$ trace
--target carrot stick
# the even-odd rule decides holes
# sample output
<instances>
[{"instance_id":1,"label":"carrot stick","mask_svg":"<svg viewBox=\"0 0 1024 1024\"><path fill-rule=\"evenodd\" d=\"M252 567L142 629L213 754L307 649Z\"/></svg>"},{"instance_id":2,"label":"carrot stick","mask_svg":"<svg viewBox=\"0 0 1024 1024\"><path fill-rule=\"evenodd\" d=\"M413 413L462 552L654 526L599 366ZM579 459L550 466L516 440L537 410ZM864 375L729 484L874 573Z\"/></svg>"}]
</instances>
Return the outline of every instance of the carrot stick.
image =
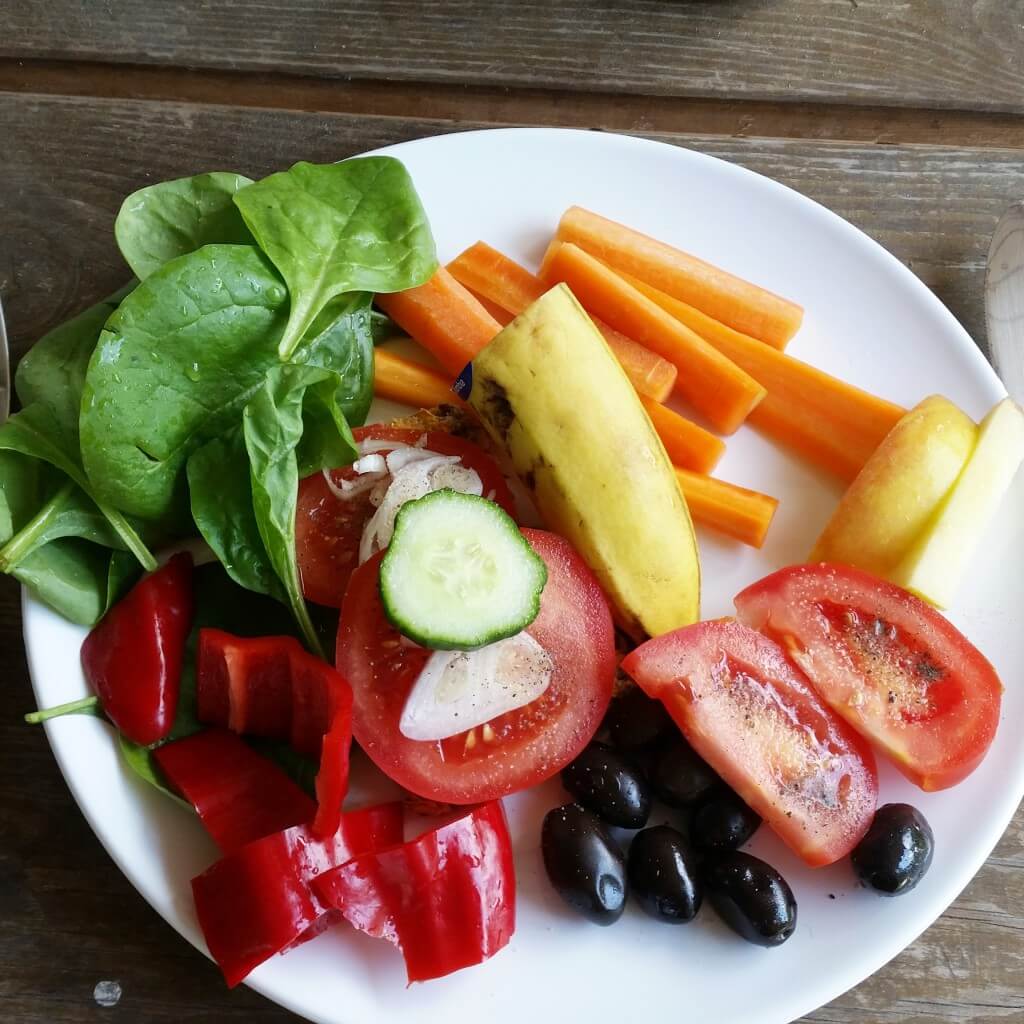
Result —
<instances>
[{"instance_id":1,"label":"carrot stick","mask_svg":"<svg viewBox=\"0 0 1024 1024\"><path fill-rule=\"evenodd\" d=\"M455 375L501 330L501 326L443 266L423 285L405 291L375 296L376 304L411 336L431 352L447 371Z\"/></svg>"},{"instance_id":2,"label":"carrot stick","mask_svg":"<svg viewBox=\"0 0 1024 1024\"><path fill-rule=\"evenodd\" d=\"M695 333L598 260L571 243L562 243L548 251L542 273L550 283L562 281L568 284L582 305L620 331L659 354L677 367L676 389L721 433L733 433L765 395L765 388Z\"/></svg>"},{"instance_id":3,"label":"carrot stick","mask_svg":"<svg viewBox=\"0 0 1024 1024\"><path fill-rule=\"evenodd\" d=\"M873 395L738 332L646 284L633 280L634 286L657 305L697 331L702 337L767 388L768 395L751 414L749 423L811 461L848 481L854 478L876 447L905 412L902 407Z\"/></svg>"},{"instance_id":4,"label":"carrot stick","mask_svg":"<svg viewBox=\"0 0 1024 1024\"><path fill-rule=\"evenodd\" d=\"M687 469L702 473L711 473L725 452L725 444L720 438L661 404L641 395L641 401L672 462Z\"/></svg>"},{"instance_id":5,"label":"carrot stick","mask_svg":"<svg viewBox=\"0 0 1024 1024\"><path fill-rule=\"evenodd\" d=\"M557 228L557 238L573 243L616 269L633 275L664 292L693 306L722 322L779 349L783 349L802 323L803 310L800 306L677 249L575 205L566 211Z\"/></svg>"},{"instance_id":6,"label":"carrot stick","mask_svg":"<svg viewBox=\"0 0 1024 1024\"><path fill-rule=\"evenodd\" d=\"M682 468L676 467L676 474L694 521L707 526L756 548L761 547L778 505L778 500L773 497Z\"/></svg>"},{"instance_id":7,"label":"carrot stick","mask_svg":"<svg viewBox=\"0 0 1024 1024\"><path fill-rule=\"evenodd\" d=\"M451 389L449 379L437 371L378 347L374 352L374 392L376 396L420 408L429 408L443 404L463 404Z\"/></svg>"},{"instance_id":8,"label":"carrot stick","mask_svg":"<svg viewBox=\"0 0 1024 1024\"><path fill-rule=\"evenodd\" d=\"M484 242L478 241L449 263L447 268L455 278L468 288L484 296L513 315L517 315L548 290L542 281L519 264Z\"/></svg>"},{"instance_id":9,"label":"carrot stick","mask_svg":"<svg viewBox=\"0 0 1024 1024\"><path fill-rule=\"evenodd\" d=\"M515 317L547 290L543 281L510 258L483 242L477 242L449 263L447 269L462 284L479 298L481 302L498 321L504 324L508 322L494 308L499 307ZM669 396L676 381L677 370L671 363L594 317L594 322L638 392L661 402Z\"/></svg>"},{"instance_id":10,"label":"carrot stick","mask_svg":"<svg viewBox=\"0 0 1024 1024\"><path fill-rule=\"evenodd\" d=\"M515 314L509 312L474 289L460 281L466 287L468 291L480 304L502 327L506 326L515 318Z\"/></svg>"}]
</instances>

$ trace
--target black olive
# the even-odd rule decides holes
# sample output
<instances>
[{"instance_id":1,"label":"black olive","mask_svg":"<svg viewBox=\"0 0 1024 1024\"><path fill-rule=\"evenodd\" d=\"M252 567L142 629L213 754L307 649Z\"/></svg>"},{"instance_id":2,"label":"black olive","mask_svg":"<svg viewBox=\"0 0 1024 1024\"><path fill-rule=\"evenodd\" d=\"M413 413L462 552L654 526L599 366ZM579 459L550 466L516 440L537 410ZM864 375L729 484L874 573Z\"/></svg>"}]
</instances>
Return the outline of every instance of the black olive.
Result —
<instances>
[{"instance_id":1,"label":"black olive","mask_svg":"<svg viewBox=\"0 0 1024 1024\"><path fill-rule=\"evenodd\" d=\"M695 845L704 851L717 852L737 849L750 839L760 826L762 819L733 791L723 787L705 797L697 806L691 820L690 833Z\"/></svg>"},{"instance_id":2,"label":"black olive","mask_svg":"<svg viewBox=\"0 0 1024 1024\"><path fill-rule=\"evenodd\" d=\"M608 824L624 828L635 829L643 827L649 816L651 801L650 788L639 766L625 755L602 743L592 742L561 774L563 785L583 806L597 814Z\"/></svg>"},{"instance_id":3,"label":"black olive","mask_svg":"<svg viewBox=\"0 0 1024 1024\"><path fill-rule=\"evenodd\" d=\"M640 688L632 687L613 699L604 720L612 744L620 750L635 751L652 745L675 728L674 724L660 701L651 700Z\"/></svg>"},{"instance_id":4,"label":"black olive","mask_svg":"<svg viewBox=\"0 0 1024 1024\"><path fill-rule=\"evenodd\" d=\"M704 879L710 901L724 922L745 939L761 946L776 946L786 941L795 931L797 916L797 906L792 890L780 874L764 861L742 852L731 851L708 865Z\"/></svg>"},{"instance_id":5,"label":"black olive","mask_svg":"<svg viewBox=\"0 0 1024 1024\"><path fill-rule=\"evenodd\" d=\"M908 804L888 804L878 809L869 830L852 852L851 857L855 870L862 881L884 895L895 896L912 890L923 877L931 864L934 850L934 838L931 828L921 812Z\"/></svg>"},{"instance_id":6,"label":"black olive","mask_svg":"<svg viewBox=\"0 0 1024 1024\"><path fill-rule=\"evenodd\" d=\"M708 794L720 781L717 775L681 736L675 736L657 751L651 761L650 779L656 795L667 804L674 807L688 806Z\"/></svg>"},{"instance_id":7,"label":"black olive","mask_svg":"<svg viewBox=\"0 0 1024 1024\"><path fill-rule=\"evenodd\" d=\"M699 910L703 899L702 886L697 876L694 856L682 834L672 827L663 825L643 830L636 835L629 849L627 865L630 888L646 912L659 920L671 923L686 923L693 919Z\"/></svg>"},{"instance_id":8,"label":"black olive","mask_svg":"<svg viewBox=\"0 0 1024 1024\"><path fill-rule=\"evenodd\" d=\"M544 863L551 884L569 906L597 924L610 925L620 918L625 906L627 893L626 869L622 852L607 829L597 816L577 804L567 804L548 812L543 822L541 844Z\"/></svg>"}]
</instances>

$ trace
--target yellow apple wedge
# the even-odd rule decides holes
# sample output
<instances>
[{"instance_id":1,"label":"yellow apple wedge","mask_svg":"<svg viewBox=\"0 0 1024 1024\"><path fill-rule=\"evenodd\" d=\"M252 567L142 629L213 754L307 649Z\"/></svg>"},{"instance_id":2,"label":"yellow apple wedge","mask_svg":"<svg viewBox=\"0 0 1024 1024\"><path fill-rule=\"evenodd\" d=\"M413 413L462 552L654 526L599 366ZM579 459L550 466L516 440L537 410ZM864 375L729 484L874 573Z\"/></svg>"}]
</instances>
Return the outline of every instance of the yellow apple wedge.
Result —
<instances>
[{"instance_id":1,"label":"yellow apple wedge","mask_svg":"<svg viewBox=\"0 0 1024 1024\"><path fill-rule=\"evenodd\" d=\"M847 490L808 558L810 562L831 561L854 566L888 579L930 521L969 460L977 440L977 426L957 406L941 396L931 396L906 413L888 433Z\"/></svg>"},{"instance_id":2,"label":"yellow apple wedge","mask_svg":"<svg viewBox=\"0 0 1024 1024\"><path fill-rule=\"evenodd\" d=\"M1009 488L1024 457L1024 413L1014 401L1006 399L994 407L980 425L975 449L959 477L926 529L891 577L893 581L940 608L949 607L968 563L999 504Z\"/></svg>"},{"instance_id":3,"label":"yellow apple wedge","mask_svg":"<svg viewBox=\"0 0 1024 1024\"><path fill-rule=\"evenodd\" d=\"M517 476L529 489L547 525L570 540L595 573L613 605L618 623L637 638L661 634L698 620L700 579L698 552L689 513L671 463L635 391L605 341L568 288L560 284L541 296L489 343L473 360L470 402L495 440L508 452Z\"/></svg>"}]
</instances>

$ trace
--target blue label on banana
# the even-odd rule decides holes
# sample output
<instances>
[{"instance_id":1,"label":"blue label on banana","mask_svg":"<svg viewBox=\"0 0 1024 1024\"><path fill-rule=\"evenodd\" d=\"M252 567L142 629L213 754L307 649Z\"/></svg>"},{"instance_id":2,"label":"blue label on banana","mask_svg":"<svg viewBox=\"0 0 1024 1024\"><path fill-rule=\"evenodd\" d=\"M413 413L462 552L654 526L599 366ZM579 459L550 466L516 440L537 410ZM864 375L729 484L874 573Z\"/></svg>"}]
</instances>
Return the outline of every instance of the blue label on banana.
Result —
<instances>
[{"instance_id":1,"label":"blue label on banana","mask_svg":"<svg viewBox=\"0 0 1024 1024\"><path fill-rule=\"evenodd\" d=\"M472 363L468 363L461 372L453 384L452 389L456 395L464 401L468 400L472 390L473 380L473 370Z\"/></svg>"}]
</instances>

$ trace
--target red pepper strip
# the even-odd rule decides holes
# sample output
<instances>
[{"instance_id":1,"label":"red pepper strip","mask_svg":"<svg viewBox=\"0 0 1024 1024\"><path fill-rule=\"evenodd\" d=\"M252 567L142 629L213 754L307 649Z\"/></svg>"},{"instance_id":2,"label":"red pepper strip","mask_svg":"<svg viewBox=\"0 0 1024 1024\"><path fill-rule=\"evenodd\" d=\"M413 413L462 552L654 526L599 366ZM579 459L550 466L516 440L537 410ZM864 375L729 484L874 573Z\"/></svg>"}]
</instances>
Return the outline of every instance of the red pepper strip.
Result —
<instances>
[{"instance_id":1,"label":"red pepper strip","mask_svg":"<svg viewBox=\"0 0 1024 1024\"><path fill-rule=\"evenodd\" d=\"M402 805L391 803L343 815L338 829L329 839L317 839L307 826L298 826L253 842L220 861L191 882L199 923L212 956L218 963L230 988L237 985L257 966L271 956L322 930L331 913L310 888L314 877L357 856L402 842Z\"/></svg>"},{"instance_id":2,"label":"red pepper strip","mask_svg":"<svg viewBox=\"0 0 1024 1024\"><path fill-rule=\"evenodd\" d=\"M315 802L273 762L257 753L235 734L222 729L209 729L189 737L166 744L153 751L154 757L173 788L194 806L203 825L224 854L230 854L249 843L298 824L311 822L316 811Z\"/></svg>"},{"instance_id":3,"label":"red pepper strip","mask_svg":"<svg viewBox=\"0 0 1024 1024\"><path fill-rule=\"evenodd\" d=\"M178 700L184 652L193 617L192 558L186 551L173 556L166 564L140 581L122 600L115 604L87 636L80 654L85 677L101 702L106 715L127 738L145 747L165 737L173 726Z\"/></svg>"},{"instance_id":4,"label":"red pepper strip","mask_svg":"<svg viewBox=\"0 0 1024 1024\"><path fill-rule=\"evenodd\" d=\"M199 636L197 680L198 715L201 721L227 727L236 732L288 740L295 751L321 759L316 784L319 806L313 828L317 835L330 836L337 829L348 784L349 752L351 741L352 689L334 668L305 651L293 637L241 638L216 629L201 629Z\"/></svg>"},{"instance_id":5,"label":"red pepper strip","mask_svg":"<svg viewBox=\"0 0 1024 1024\"><path fill-rule=\"evenodd\" d=\"M355 928L397 944L404 955L409 983L433 979L486 960L507 944L515 928L515 882L511 843L501 802L492 801L451 823L400 846L360 856L314 880L313 889L324 903L337 909Z\"/></svg>"}]
</instances>

